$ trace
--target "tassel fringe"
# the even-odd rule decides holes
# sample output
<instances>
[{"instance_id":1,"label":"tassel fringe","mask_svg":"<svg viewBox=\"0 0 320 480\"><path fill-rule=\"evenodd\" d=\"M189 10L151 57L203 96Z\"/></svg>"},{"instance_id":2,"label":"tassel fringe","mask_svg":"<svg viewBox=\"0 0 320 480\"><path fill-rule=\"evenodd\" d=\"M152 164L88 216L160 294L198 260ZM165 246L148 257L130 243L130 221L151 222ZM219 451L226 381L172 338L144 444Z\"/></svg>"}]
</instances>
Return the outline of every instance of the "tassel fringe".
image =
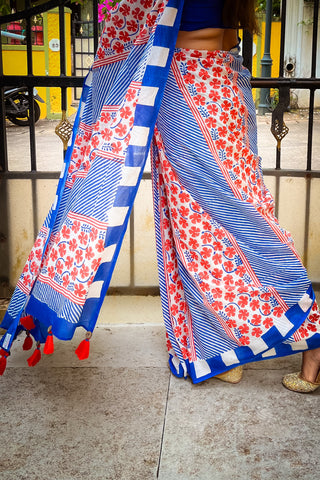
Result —
<instances>
[{"instance_id":1,"label":"tassel fringe","mask_svg":"<svg viewBox=\"0 0 320 480\"><path fill-rule=\"evenodd\" d=\"M0 352L1 357L0 360L0 376L2 376L6 368L7 364L7 357L9 356L9 352L8 352L3 349L1 349Z\"/></svg>"},{"instance_id":2,"label":"tassel fringe","mask_svg":"<svg viewBox=\"0 0 320 480\"><path fill-rule=\"evenodd\" d=\"M23 317L20 319L20 323L27 331L31 330L35 328L35 323L34 325L33 317L30 315Z\"/></svg>"},{"instance_id":3,"label":"tassel fringe","mask_svg":"<svg viewBox=\"0 0 320 480\"><path fill-rule=\"evenodd\" d=\"M90 349L90 343L89 338L87 338L81 342L75 351L76 355L78 356L79 360L83 360L88 358L89 357Z\"/></svg>"},{"instance_id":4,"label":"tassel fringe","mask_svg":"<svg viewBox=\"0 0 320 480\"><path fill-rule=\"evenodd\" d=\"M52 354L54 351L54 347L53 336L52 331L49 331L46 340L43 351L44 354L49 355L47 354Z\"/></svg>"},{"instance_id":5,"label":"tassel fringe","mask_svg":"<svg viewBox=\"0 0 320 480\"><path fill-rule=\"evenodd\" d=\"M33 340L31 336L30 335L29 331L27 331L27 334L23 344L23 350L26 351L31 349L33 344Z\"/></svg>"},{"instance_id":6,"label":"tassel fringe","mask_svg":"<svg viewBox=\"0 0 320 480\"><path fill-rule=\"evenodd\" d=\"M36 349L31 356L27 360L29 366L32 367L34 366L40 361L41 357L40 345L38 345Z\"/></svg>"}]
</instances>

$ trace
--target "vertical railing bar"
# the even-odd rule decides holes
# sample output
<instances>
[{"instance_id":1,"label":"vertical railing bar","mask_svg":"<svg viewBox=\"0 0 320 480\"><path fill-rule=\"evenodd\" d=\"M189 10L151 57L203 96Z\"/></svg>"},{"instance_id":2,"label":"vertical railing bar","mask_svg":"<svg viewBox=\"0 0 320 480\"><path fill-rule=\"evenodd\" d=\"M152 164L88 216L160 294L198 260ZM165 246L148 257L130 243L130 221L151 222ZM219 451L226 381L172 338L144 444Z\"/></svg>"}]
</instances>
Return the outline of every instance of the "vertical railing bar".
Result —
<instances>
[{"instance_id":1,"label":"vertical railing bar","mask_svg":"<svg viewBox=\"0 0 320 480\"><path fill-rule=\"evenodd\" d=\"M305 218L304 240L304 256L303 260L306 267L307 269L308 267L308 256L309 238L310 216L310 211L311 189L311 180L310 176L306 176L306 197Z\"/></svg>"},{"instance_id":2,"label":"vertical railing bar","mask_svg":"<svg viewBox=\"0 0 320 480\"><path fill-rule=\"evenodd\" d=\"M320 0L316 0L314 1L313 22L313 29L312 50L311 71L311 77L315 77L316 75L317 52L317 45L318 23L319 1Z\"/></svg>"},{"instance_id":3,"label":"vertical railing bar","mask_svg":"<svg viewBox=\"0 0 320 480\"><path fill-rule=\"evenodd\" d=\"M0 171L4 172L8 172L8 162L7 141L6 129L5 108L4 91L4 87L1 87L0 90L0 146ZM2 43L0 38L0 76L3 76L3 69L2 48Z\"/></svg>"},{"instance_id":4,"label":"vertical railing bar","mask_svg":"<svg viewBox=\"0 0 320 480\"><path fill-rule=\"evenodd\" d=\"M129 230L130 240L130 286L132 289L135 285L135 275L134 254L135 241L134 228L134 218L135 214L134 211L134 207L133 205L130 217L130 226Z\"/></svg>"},{"instance_id":5,"label":"vertical railing bar","mask_svg":"<svg viewBox=\"0 0 320 480\"><path fill-rule=\"evenodd\" d=\"M36 152L35 129L34 107L33 98L33 87L28 87L29 113L29 127L30 149L31 167L31 171L37 171L36 160ZM31 18L30 14L26 14L26 34L27 56L27 73L28 77L33 77L33 63L32 52L33 54L32 43ZM31 7L30 0L25 0L25 6L26 12Z\"/></svg>"},{"instance_id":6,"label":"vertical railing bar","mask_svg":"<svg viewBox=\"0 0 320 480\"><path fill-rule=\"evenodd\" d=\"M65 76L66 74L66 68L65 47L65 27L64 8L64 4L60 5L59 6L59 24L60 46L60 76Z\"/></svg>"},{"instance_id":7,"label":"vertical railing bar","mask_svg":"<svg viewBox=\"0 0 320 480\"><path fill-rule=\"evenodd\" d=\"M281 27L280 48L280 52L279 73L279 77L283 77L284 73L284 56L285 42L286 20L286 0L282 0L281 13ZM280 149L277 145L276 150L276 168L277 170L281 169L281 147Z\"/></svg>"},{"instance_id":8,"label":"vertical railing bar","mask_svg":"<svg viewBox=\"0 0 320 480\"><path fill-rule=\"evenodd\" d=\"M279 77L283 77L284 73L284 59L285 51L284 53L285 47L285 43L286 23L286 0L282 0L281 9L281 27L280 48L280 52L279 73Z\"/></svg>"},{"instance_id":9,"label":"vertical railing bar","mask_svg":"<svg viewBox=\"0 0 320 480\"><path fill-rule=\"evenodd\" d=\"M279 206L280 188L280 178L281 177L277 176L276 177L275 193L274 197L275 203L275 214L276 218L278 218L279 210Z\"/></svg>"},{"instance_id":10,"label":"vertical railing bar","mask_svg":"<svg viewBox=\"0 0 320 480\"><path fill-rule=\"evenodd\" d=\"M97 51L99 38L99 34L98 15L98 0L93 0L93 25L94 53ZM89 47L88 50L89 52Z\"/></svg>"},{"instance_id":11,"label":"vertical railing bar","mask_svg":"<svg viewBox=\"0 0 320 480\"><path fill-rule=\"evenodd\" d=\"M252 71L252 61L253 45L253 41L252 34L246 30L243 30L243 64L251 73Z\"/></svg>"},{"instance_id":12,"label":"vertical railing bar","mask_svg":"<svg viewBox=\"0 0 320 480\"><path fill-rule=\"evenodd\" d=\"M312 160L313 138L313 128L314 106L314 98L315 94L314 89L310 90L309 107L308 130L308 136L307 159L307 171L310 171L312 168ZM312 48L311 71L311 77L314 78L316 74L317 39L318 25L318 18L319 0L315 0L314 4L313 17L313 31Z\"/></svg>"}]
</instances>

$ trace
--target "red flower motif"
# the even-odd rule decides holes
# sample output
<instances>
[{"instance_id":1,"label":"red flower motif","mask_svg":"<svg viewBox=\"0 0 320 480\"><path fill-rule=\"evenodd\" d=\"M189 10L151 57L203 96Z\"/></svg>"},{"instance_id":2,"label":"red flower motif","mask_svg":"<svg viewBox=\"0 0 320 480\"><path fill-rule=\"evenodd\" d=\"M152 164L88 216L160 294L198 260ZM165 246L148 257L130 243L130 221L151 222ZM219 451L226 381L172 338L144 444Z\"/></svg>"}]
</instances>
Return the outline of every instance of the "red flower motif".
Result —
<instances>
[{"instance_id":1,"label":"red flower motif","mask_svg":"<svg viewBox=\"0 0 320 480\"><path fill-rule=\"evenodd\" d=\"M69 275L64 275L63 278L63 284L64 288L67 288L70 282L70 280Z\"/></svg>"},{"instance_id":2,"label":"red flower motif","mask_svg":"<svg viewBox=\"0 0 320 480\"><path fill-rule=\"evenodd\" d=\"M212 303L212 306L215 311L217 311L217 312L222 310L223 308L223 303L220 301L216 301Z\"/></svg>"},{"instance_id":3,"label":"red flower motif","mask_svg":"<svg viewBox=\"0 0 320 480\"><path fill-rule=\"evenodd\" d=\"M236 313L236 310L234 306L232 305L228 305L225 309L226 314L230 317L234 317Z\"/></svg>"},{"instance_id":4,"label":"red flower motif","mask_svg":"<svg viewBox=\"0 0 320 480\"><path fill-rule=\"evenodd\" d=\"M251 323L254 325L260 325L262 316L258 314L254 314L251 320Z\"/></svg>"},{"instance_id":5,"label":"red flower motif","mask_svg":"<svg viewBox=\"0 0 320 480\"><path fill-rule=\"evenodd\" d=\"M86 294L86 289L82 286L84 285L79 284L75 284L74 293L76 296L81 297L85 296Z\"/></svg>"},{"instance_id":6,"label":"red flower motif","mask_svg":"<svg viewBox=\"0 0 320 480\"><path fill-rule=\"evenodd\" d=\"M245 346L245 345L249 345L250 344L250 340L249 337L245 336L241 336L239 340L241 344Z\"/></svg>"},{"instance_id":7,"label":"red flower motif","mask_svg":"<svg viewBox=\"0 0 320 480\"><path fill-rule=\"evenodd\" d=\"M91 241L95 241L98 235L98 230L94 227L92 227L90 233L90 237Z\"/></svg>"},{"instance_id":8,"label":"red flower motif","mask_svg":"<svg viewBox=\"0 0 320 480\"><path fill-rule=\"evenodd\" d=\"M213 277L218 278L216 279L221 279L223 274L223 271L221 269L215 268L212 272Z\"/></svg>"},{"instance_id":9,"label":"red flower motif","mask_svg":"<svg viewBox=\"0 0 320 480\"><path fill-rule=\"evenodd\" d=\"M65 262L66 267L69 271L73 265L74 261L72 257L70 256L68 256Z\"/></svg>"},{"instance_id":10,"label":"red flower motif","mask_svg":"<svg viewBox=\"0 0 320 480\"><path fill-rule=\"evenodd\" d=\"M102 129L101 134L102 138L106 141L107 141L111 140L112 136L112 131L108 128L107 128L103 130Z\"/></svg>"},{"instance_id":11,"label":"red flower motif","mask_svg":"<svg viewBox=\"0 0 320 480\"><path fill-rule=\"evenodd\" d=\"M127 22L127 30L130 32L135 32L137 29L138 24L137 23L135 20L131 20Z\"/></svg>"},{"instance_id":12,"label":"red flower motif","mask_svg":"<svg viewBox=\"0 0 320 480\"><path fill-rule=\"evenodd\" d=\"M263 332L261 329L262 328L258 328L256 327L252 329L252 335L257 337L257 338L261 336Z\"/></svg>"},{"instance_id":13,"label":"red flower motif","mask_svg":"<svg viewBox=\"0 0 320 480\"><path fill-rule=\"evenodd\" d=\"M280 318L283 314L284 313L283 309L279 306L278 306L274 308L273 313L276 317Z\"/></svg>"},{"instance_id":14,"label":"red flower motif","mask_svg":"<svg viewBox=\"0 0 320 480\"><path fill-rule=\"evenodd\" d=\"M190 235L194 237L198 237L200 234L200 229L196 227L192 226L190 229Z\"/></svg>"},{"instance_id":15,"label":"red flower motif","mask_svg":"<svg viewBox=\"0 0 320 480\"><path fill-rule=\"evenodd\" d=\"M222 293L223 293L221 289L219 288L214 288L216 289L212 289L212 293L214 298L217 299L215 298L220 298L222 297Z\"/></svg>"},{"instance_id":16,"label":"red flower motif","mask_svg":"<svg viewBox=\"0 0 320 480\"><path fill-rule=\"evenodd\" d=\"M71 241L69 243L69 248L71 252L75 251L75 250L77 247L78 246L77 243L76 239L71 239Z\"/></svg>"},{"instance_id":17,"label":"red flower motif","mask_svg":"<svg viewBox=\"0 0 320 480\"><path fill-rule=\"evenodd\" d=\"M208 128L215 128L217 124L216 119L213 118L213 117L209 117L205 119L205 122Z\"/></svg>"},{"instance_id":18,"label":"red flower motif","mask_svg":"<svg viewBox=\"0 0 320 480\"><path fill-rule=\"evenodd\" d=\"M249 313L248 310L242 309L240 309L238 313L238 315L241 320L245 320L249 317Z\"/></svg>"},{"instance_id":19,"label":"red flower motif","mask_svg":"<svg viewBox=\"0 0 320 480\"><path fill-rule=\"evenodd\" d=\"M199 75L204 81L208 79L209 77L210 79L210 74L208 73L209 72L203 69L200 69L199 74Z\"/></svg>"},{"instance_id":20,"label":"red flower motif","mask_svg":"<svg viewBox=\"0 0 320 480\"><path fill-rule=\"evenodd\" d=\"M234 293L230 291L231 292L226 292L224 298L226 301L233 302L236 296Z\"/></svg>"},{"instance_id":21,"label":"red flower motif","mask_svg":"<svg viewBox=\"0 0 320 480\"><path fill-rule=\"evenodd\" d=\"M77 278L78 270L76 267L74 267L70 274L71 274L71 277L74 282L76 278Z\"/></svg>"},{"instance_id":22,"label":"red flower motif","mask_svg":"<svg viewBox=\"0 0 320 480\"><path fill-rule=\"evenodd\" d=\"M80 270L80 274L82 278L86 278L89 274L90 270L89 272L89 267L84 265L83 264Z\"/></svg>"},{"instance_id":23,"label":"red flower motif","mask_svg":"<svg viewBox=\"0 0 320 480\"><path fill-rule=\"evenodd\" d=\"M245 307L248 303L248 298L245 296L240 296L239 300L238 301L239 306L241 307Z\"/></svg>"},{"instance_id":24,"label":"red flower motif","mask_svg":"<svg viewBox=\"0 0 320 480\"><path fill-rule=\"evenodd\" d=\"M58 254L57 250L53 248L51 251L50 256L50 260L51 258L52 262L55 262L58 258Z\"/></svg>"},{"instance_id":25,"label":"red flower motif","mask_svg":"<svg viewBox=\"0 0 320 480\"><path fill-rule=\"evenodd\" d=\"M50 266L48 269L48 274L51 279L53 279L55 275L55 271L53 266Z\"/></svg>"},{"instance_id":26,"label":"red flower motif","mask_svg":"<svg viewBox=\"0 0 320 480\"><path fill-rule=\"evenodd\" d=\"M300 333L301 338L304 338L309 337L309 333L306 328L302 327L300 327L298 331L299 335Z\"/></svg>"},{"instance_id":27,"label":"red flower motif","mask_svg":"<svg viewBox=\"0 0 320 480\"><path fill-rule=\"evenodd\" d=\"M94 257L94 255L93 248L90 246L86 249L85 254L85 258L88 260L92 260L90 259Z\"/></svg>"},{"instance_id":28,"label":"red flower motif","mask_svg":"<svg viewBox=\"0 0 320 480\"><path fill-rule=\"evenodd\" d=\"M31 277L28 275L27 275L23 277L23 284L25 285L29 285L31 282ZM48 267L51 268L53 272L53 277L54 275L54 271L53 267Z\"/></svg>"},{"instance_id":29,"label":"red flower motif","mask_svg":"<svg viewBox=\"0 0 320 480\"><path fill-rule=\"evenodd\" d=\"M263 304L262 306L262 310L264 314L265 315L269 315L271 311L271 308L269 304Z\"/></svg>"},{"instance_id":30,"label":"red flower motif","mask_svg":"<svg viewBox=\"0 0 320 480\"><path fill-rule=\"evenodd\" d=\"M264 319L262 323L263 323L263 325L267 328L269 328L273 326L273 322L272 318L268 317L269 318Z\"/></svg>"},{"instance_id":31,"label":"red flower motif","mask_svg":"<svg viewBox=\"0 0 320 480\"><path fill-rule=\"evenodd\" d=\"M196 77L192 74L188 73L185 75L184 76L184 80L186 84L194 84L195 78Z\"/></svg>"},{"instance_id":32,"label":"red flower motif","mask_svg":"<svg viewBox=\"0 0 320 480\"><path fill-rule=\"evenodd\" d=\"M59 260L56 265L56 269L58 273L59 274L61 275L63 271L63 262L60 260Z\"/></svg>"},{"instance_id":33,"label":"red flower motif","mask_svg":"<svg viewBox=\"0 0 320 480\"><path fill-rule=\"evenodd\" d=\"M100 253L104 251L104 241L101 239L99 239L95 246L96 250Z\"/></svg>"},{"instance_id":34,"label":"red flower motif","mask_svg":"<svg viewBox=\"0 0 320 480\"><path fill-rule=\"evenodd\" d=\"M191 238L188 243L189 243L190 248L195 249L197 249L199 246L199 244L196 239Z\"/></svg>"},{"instance_id":35,"label":"red flower motif","mask_svg":"<svg viewBox=\"0 0 320 480\"><path fill-rule=\"evenodd\" d=\"M119 42L116 42L113 46L114 51L118 54L119 54L123 53L124 49L124 45Z\"/></svg>"},{"instance_id":36,"label":"red flower motif","mask_svg":"<svg viewBox=\"0 0 320 480\"><path fill-rule=\"evenodd\" d=\"M231 319L229 319L226 321L226 325L227 324L229 328L236 328L237 324L235 320Z\"/></svg>"}]
</instances>

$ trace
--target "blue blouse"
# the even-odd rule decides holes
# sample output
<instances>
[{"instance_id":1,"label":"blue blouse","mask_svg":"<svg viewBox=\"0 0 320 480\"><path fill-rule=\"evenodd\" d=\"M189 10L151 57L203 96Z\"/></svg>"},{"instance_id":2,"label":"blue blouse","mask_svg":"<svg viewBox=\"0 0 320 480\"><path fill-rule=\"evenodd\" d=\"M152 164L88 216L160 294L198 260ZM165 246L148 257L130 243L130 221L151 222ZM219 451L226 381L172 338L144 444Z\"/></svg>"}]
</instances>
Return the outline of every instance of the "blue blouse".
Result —
<instances>
[{"instance_id":1,"label":"blue blouse","mask_svg":"<svg viewBox=\"0 0 320 480\"><path fill-rule=\"evenodd\" d=\"M222 15L224 4L224 0L185 0L181 19L180 30L187 31L191 31L206 28L226 28L223 24Z\"/></svg>"}]
</instances>

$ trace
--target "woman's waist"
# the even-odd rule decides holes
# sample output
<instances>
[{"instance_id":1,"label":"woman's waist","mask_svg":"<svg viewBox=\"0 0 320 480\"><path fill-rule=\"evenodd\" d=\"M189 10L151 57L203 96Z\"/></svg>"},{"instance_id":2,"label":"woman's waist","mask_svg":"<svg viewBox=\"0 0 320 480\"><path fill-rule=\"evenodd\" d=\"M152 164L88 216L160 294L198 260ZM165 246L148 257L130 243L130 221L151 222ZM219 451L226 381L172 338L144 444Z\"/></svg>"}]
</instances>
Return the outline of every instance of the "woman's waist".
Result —
<instances>
[{"instance_id":1,"label":"woman's waist","mask_svg":"<svg viewBox=\"0 0 320 480\"><path fill-rule=\"evenodd\" d=\"M229 51L237 42L237 30L227 30L219 28L206 28L204 29L189 31L179 31L177 39L176 46L178 48L213 51L214 50L222 50Z\"/></svg>"}]
</instances>

